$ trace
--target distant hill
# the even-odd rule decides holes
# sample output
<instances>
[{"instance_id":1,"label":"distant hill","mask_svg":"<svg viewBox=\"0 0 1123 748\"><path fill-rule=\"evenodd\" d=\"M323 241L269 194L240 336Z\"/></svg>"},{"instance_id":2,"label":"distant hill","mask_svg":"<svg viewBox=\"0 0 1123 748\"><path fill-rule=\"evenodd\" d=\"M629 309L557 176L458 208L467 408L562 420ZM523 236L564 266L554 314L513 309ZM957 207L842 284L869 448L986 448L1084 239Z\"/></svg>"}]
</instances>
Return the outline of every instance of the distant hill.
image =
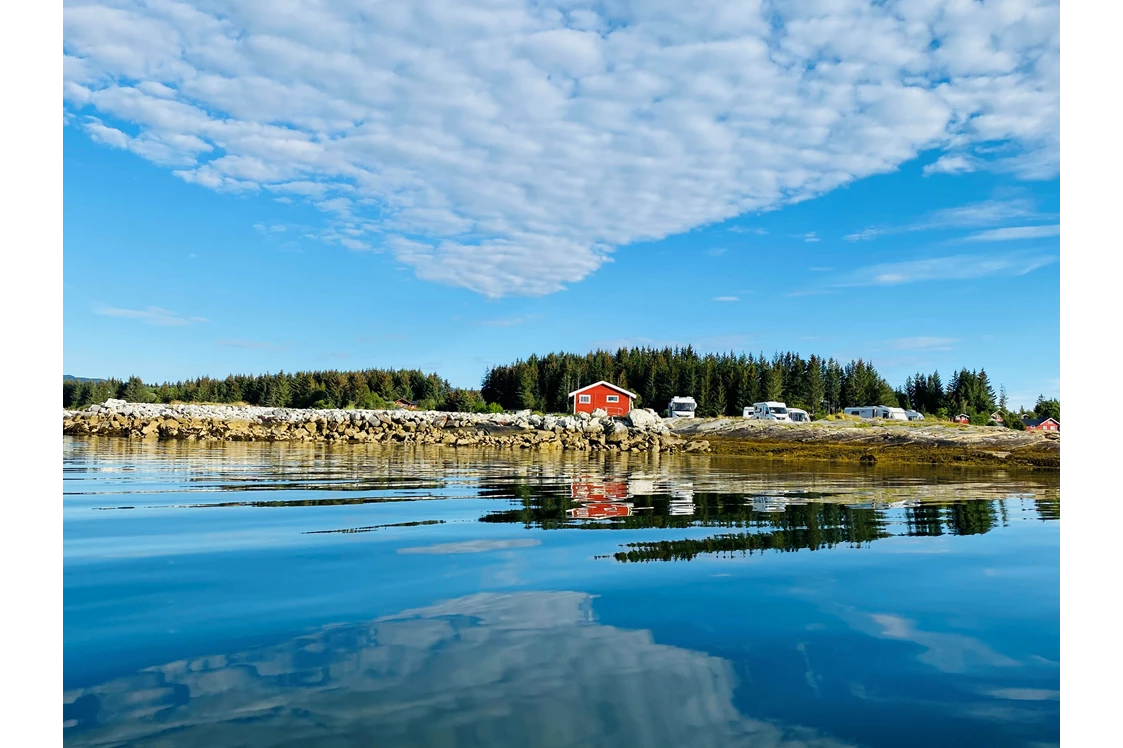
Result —
<instances>
[{"instance_id":1,"label":"distant hill","mask_svg":"<svg viewBox=\"0 0 1123 748\"><path fill-rule=\"evenodd\" d=\"M64 374L62 379L65 381L90 382L102 382L106 379L96 378L76 377L76 376Z\"/></svg>"}]
</instances>

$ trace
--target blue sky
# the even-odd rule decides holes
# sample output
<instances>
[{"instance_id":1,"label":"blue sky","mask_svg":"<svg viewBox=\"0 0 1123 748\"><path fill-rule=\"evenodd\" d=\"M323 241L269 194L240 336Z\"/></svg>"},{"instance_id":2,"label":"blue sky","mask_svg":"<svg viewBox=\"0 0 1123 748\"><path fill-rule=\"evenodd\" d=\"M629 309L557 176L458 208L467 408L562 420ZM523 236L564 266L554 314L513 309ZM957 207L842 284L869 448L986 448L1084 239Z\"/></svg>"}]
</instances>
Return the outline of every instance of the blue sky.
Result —
<instances>
[{"instance_id":1,"label":"blue sky","mask_svg":"<svg viewBox=\"0 0 1123 748\"><path fill-rule=\"evenodd\" d=\"M235 372L405 366L438 371L456 385L476 387L487 366L536 353L622 345L692 345L703 350L778 351L872 360L894 386L917 370L985 367L1018 406L1059 392L1059 85L1055 2L937 3L926 9L892 3L792 3L770 18L766 6L711 4L706 12L675 20L676 6L565 3L556 8L501 0L476 13L471 4L427 1L397 15L383 9L364 17L296 2L287 14L265 14L237 2L216 2L191 11L166 6L70 4L64 14L64 368L80 376L141 376L150 381Z\"/></svg>"}]
</instances>

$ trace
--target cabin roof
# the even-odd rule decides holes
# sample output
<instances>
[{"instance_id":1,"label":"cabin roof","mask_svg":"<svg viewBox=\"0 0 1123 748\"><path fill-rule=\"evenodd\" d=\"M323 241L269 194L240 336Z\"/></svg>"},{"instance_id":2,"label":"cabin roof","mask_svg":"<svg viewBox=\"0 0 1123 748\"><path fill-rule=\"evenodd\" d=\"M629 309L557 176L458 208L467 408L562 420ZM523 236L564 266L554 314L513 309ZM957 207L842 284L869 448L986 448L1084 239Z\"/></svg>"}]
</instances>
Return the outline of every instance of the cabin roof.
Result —
<instances>
[{"instance_id":1,"label":"cabin roof","mask_svg":"<svg viewBox=\"0 0 1123 748\"><path fill-rule=\"evenodd\" d=\"M638 395L607 381L602 380L580 388L568 394L568 397L573 397L580 393L600 385L606 386L630 397L630 398L635 399Z\"/></svg>"},{"instance_id":2,"label":"cabin roof","mask_svg":"<svg viewBox=\"0 0 1123 748\"><path fill-rule=\"evenodd\" d=\"M1048 421L1052 421L1059 425L1059 421L1051 417L1047 417L1045 418L1027 419L1023 419L1023 423L1027 426L1038 426Z\"/></svg>"}]
</instances>

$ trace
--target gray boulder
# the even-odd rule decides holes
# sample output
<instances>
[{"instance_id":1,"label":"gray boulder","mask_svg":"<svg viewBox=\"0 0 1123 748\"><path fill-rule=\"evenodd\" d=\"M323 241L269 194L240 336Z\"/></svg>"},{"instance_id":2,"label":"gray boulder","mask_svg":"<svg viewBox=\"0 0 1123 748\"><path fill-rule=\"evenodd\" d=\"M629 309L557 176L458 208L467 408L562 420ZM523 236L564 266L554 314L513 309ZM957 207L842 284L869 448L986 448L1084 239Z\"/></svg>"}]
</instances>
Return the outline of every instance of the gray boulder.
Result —
<instances>
[{"instance_id":1,"label":"gray boulder","mask_svg":"<svg viewBox=\"0 0 1123 748\"><path fill-rule=\"evenodd\" d=\"M616 443L621 442L627 439L629 432L628 427L622 423L614 421L605 422L605 440L609 443Z\"/></svg>"},{"instance_id":2,"label":"gray boulder","mask_svg":"<svg viewBox=\"0 0 1123 748\"><path fill-rule=\"evenodd\" d=\"M661 420L653 411L641 409L633 409L628 414L627 419L631 426L638 428L642 428L656 425L661 423Z\"/></svg>"}]
</instances>

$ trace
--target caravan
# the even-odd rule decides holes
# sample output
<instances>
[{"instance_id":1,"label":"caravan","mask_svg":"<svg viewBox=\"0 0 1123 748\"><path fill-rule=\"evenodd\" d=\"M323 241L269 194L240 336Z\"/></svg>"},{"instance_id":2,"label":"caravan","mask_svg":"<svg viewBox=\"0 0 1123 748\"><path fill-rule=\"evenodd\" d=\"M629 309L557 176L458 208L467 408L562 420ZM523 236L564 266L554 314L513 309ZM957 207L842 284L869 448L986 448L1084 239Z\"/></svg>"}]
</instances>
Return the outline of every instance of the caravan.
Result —
<instances>
[{"instance_id":1,"label":"caravan","mask_svg":"<svg viewBox=\"0 0 1123 748\"><path fill-rule=\"evenodd\" d=\"M756 420L769 420L785 422L791 422L788 409L785 403L774 401L767 401L753 404L751 417Z\"/></svg>"},{"instance_id":2,"label":"caravan","mask_svg":"<svg viewBox=\"0 0 1123 748\"><path fill-rule=\"evenodd\" d=\"M810 423L812 419L809 413L804 410L796 408L788 408L789 420L793 423Z\"/></svg>"},{"instance_id":3,"label":"caravan","mask_svg":"<svg viewBox=\"0 0 1123 748\"><path fill-rule=\"evenodd\" d=\"M692 397L680 397L676 396L671 399L668 405L667 414L667 418L694 418L697 405L695 401Z\"/></svg>"},{"instance_id":4,"label":"caravan","mask_svg":"<svg viewBox=\"0 0 1123 748\"><path fill-rule=\"evenodd\" d=\"M870 406L848 407L844 409L845 415L856 416L861 418L872 419L901 420L903 421L911 420L904 409L898 407L882 406Z\"/></svg>"}]
</instances>

